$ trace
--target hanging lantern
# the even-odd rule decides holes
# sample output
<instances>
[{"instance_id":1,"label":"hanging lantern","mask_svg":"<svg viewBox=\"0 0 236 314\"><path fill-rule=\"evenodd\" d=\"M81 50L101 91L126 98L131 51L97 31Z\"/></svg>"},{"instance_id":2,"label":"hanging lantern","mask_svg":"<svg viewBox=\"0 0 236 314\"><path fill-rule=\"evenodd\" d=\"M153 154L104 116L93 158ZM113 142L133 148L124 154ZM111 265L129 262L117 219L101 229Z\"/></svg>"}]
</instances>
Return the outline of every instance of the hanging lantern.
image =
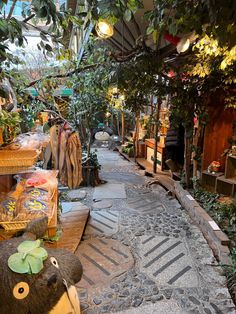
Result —
<instances>
[{"instance_id":1,"label":"hanging lantern","mask_svg":"<svg viewBox=\"0 0 236 314\"><path fill-rule=\"evenodd\" d=\"M179 54L188 50L190 45L190 39L186 37L185 37L181 38L181 39L177 45L176 50L177 48L177 51Z\"/></svg>"},{"instance_id":2,"label":"hanging lantern","mask_svg":"<svg viewBox=\"0 0 236 314\"><path fill-rule=\"evenodd\" d=\"M197 38L197 34L196 36L195 32L192 32L182 37L178 43L176 48L178 53L181 53L187 51L189 49L190 45L194 43Z\"/></svg>"},{"instance_id":3,"label":"hanging lantern","mask_svg":"<svg viewBox=\"0 0 236 314\"><path fill-rule=\"evenodd\" d=\"M114 31L113 30L113 26L107 22L103 20L104 21L100 21L97 23L95 28L98 36L103 39L106 39L112 36Z\"/></svg>"}]
</instances>

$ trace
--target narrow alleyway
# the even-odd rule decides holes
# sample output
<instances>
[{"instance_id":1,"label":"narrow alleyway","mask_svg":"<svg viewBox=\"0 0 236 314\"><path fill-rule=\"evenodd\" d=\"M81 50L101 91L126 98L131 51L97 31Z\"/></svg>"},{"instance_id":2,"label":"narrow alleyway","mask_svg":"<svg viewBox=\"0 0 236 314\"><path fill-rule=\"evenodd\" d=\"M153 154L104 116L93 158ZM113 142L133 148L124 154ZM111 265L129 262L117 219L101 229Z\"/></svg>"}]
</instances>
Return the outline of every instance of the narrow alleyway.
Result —
<instances>
[{"instance_id":1,"label":"narrow alleyway","mask_svg":"<svg viewBox=\"0 0 236 314\"><path fill-rule=\"evenodd\" d=\"M164 189L157 184L150 184L153 179L149 177L145 177L142 170L125 160L117 153L101 147L98 152L99 161L102 166L101 178L107 182L95 188L82 188L82 192L88 195L81 201L92 209L83 239L76 252L80 258L84 269L83 280L77 284L80 297L81 305L84 314L107 313L125 313L159 314L199 313L203 314L226 313L236 313L225 283L225 278L200 230L193 223L176 199L168 195Z\"/></svg>"}]
</instances>

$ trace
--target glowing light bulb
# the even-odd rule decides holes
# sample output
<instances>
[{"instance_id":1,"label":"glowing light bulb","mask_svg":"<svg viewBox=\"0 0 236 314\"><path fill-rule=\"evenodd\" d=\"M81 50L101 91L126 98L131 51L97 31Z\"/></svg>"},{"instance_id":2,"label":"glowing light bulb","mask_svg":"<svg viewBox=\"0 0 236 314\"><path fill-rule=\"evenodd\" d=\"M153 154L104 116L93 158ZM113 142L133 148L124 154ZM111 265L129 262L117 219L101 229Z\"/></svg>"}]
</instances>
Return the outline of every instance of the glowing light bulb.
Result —
<instances>
[{"instance_id":1,"label":"glowing light bulb","mask_svg":"<svg viewBox=\"0 0 236 314\"><path fill-rule=\"evenodd\" d=\"M190 41L189 38L185 38L183 37L177 45L177 52L180 53L187 51L190 45Z\"/></svg>"},{"instance_id":2,"label":"glowing light bulb","mask_svg":"<svg viewBox=\"0 0 236 314\"><path fill-rule=\"evenodd\" d=\"M112 36L114 31L113 30L113 26L107 22L105 21L100 21L97 23L95 28L97 33L99 37L104 39L108 38Z\"/></svg>"}]
</instances>

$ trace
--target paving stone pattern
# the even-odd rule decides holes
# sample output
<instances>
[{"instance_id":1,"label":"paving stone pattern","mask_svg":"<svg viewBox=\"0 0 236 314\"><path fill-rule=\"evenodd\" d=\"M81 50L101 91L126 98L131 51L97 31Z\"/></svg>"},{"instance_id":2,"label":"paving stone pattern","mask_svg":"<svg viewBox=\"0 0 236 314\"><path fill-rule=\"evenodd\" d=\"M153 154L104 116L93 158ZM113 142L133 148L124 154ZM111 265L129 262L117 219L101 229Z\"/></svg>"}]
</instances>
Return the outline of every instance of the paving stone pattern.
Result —
<instances>
[{"instance_id":1,"label":"paving stone pattern","mask_svg":"<svg viewBox=\"0 0 236 314\"><path fill-rule=\"evenodd\" d=\"M140 265L140 269L144 272L148 274L152 279L156 281L158 285L167 286L187 287L198 286L198 277L193 265L191 258L185 244L183 240L178 239L169 237L158 237L153 235L151 236L144 236L140 238L141 241L139 247L140 249L139 254L141 258Z\"/></svg>"},{"instance_id":2,"label":"paving stone pattern","mask_svg":"<svg viewBox=\"0 0 236 314\"><path fill-rule=\"evenodd\" d=\"M79 287L88 287L88 288L97 286L101 287L103 283L106 285L115 277L117 277L127 271L133 266L134 262L133 257L129 249L118 241L110 239L94 238L85 241L82 243L76 253L80 258L83 265L83 275L82 279L78 284Z\"/></svg>"},{"instance_id":3,"label":"paving stone pattern","mask_svg":"<svg viewBox=\"0 0 236 314\"><path fill-rule=\"evenodd\" d=\"M85 231L85 235L94 235L94 234L111 235L117 233L118 230L119 212L115 211L103 210L99 210L101 211L94 211L90 212L90 217Z\"/></svg>"},{"instance_id":4,"label":"paving stone pattern","mask_svg":"<svg viewBox=\"0 0 236 314\"><path fill-rule=\"evenodd\" d=\"M112 202L112 208L99 208L91 211L92 217L89 223L100 223L93 218L101 221L110 226L113 230L104 225L99 225L102 232L91 228L88 224L84 238L77 250L87 275L78 285L78 289L83 314L113 313L136 314L163 314L167 313L174 314L190 313L195 314L219 314L236 313L235 308L228 291L222 269L218 264L200 230L193 223L186 212L182 209L179 203L157 184L153 184L153 179L143 177L133 164L123 160L117 153L102 149L98 149L98 155L102 165L101 176L108 181L107 190L110 184L123 184L125 188L125 197L121 199L115 198L105 199ZM83 202L87 205L92 207L94 189L86 188L87 196ZM110 249L115 246L129 258L129 267L122 266L126 260L125 256L121 256ZM122 180L122 173L126 174ZM113 217L112 213L120 217ZM115 241L112 246L110 241Z\"/></svg>"}]
</instances>

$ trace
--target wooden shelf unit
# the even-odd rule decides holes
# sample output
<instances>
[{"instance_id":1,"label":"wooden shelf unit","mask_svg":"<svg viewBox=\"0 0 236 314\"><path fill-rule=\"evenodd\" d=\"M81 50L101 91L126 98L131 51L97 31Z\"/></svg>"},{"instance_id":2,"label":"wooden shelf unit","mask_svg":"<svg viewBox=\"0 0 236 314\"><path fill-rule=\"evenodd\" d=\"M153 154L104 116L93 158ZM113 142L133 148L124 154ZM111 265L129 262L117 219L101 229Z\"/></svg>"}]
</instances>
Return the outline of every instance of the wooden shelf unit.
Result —
<instances>
[{"instance_id":1,"label":"wooden shelf unit","mask_svg":"<svg viewBox=\"0 0 236 314\"><path fill-rule=\"evenodd\" d=\"M157 148L157 169L163 171L164 171L165 167L164 161L165 151L165 144L159 142ZM146 155L145 157L152 166L153 162L154 148L155 144L155 140L153 139L146 139L145 142L146 151Z\"/></svg>"},{"instance_id":2,"label":"wooden shelf unit","mask_svg":"<svg viewBox=\"0 0 236 314\"><path fill-rule=\"evenodd\" d=\"M225 174L225 178L236 178L236 156L234 155L228 155L226 159Z\"/></svg>"},{"instance_id":3,"label":"wooden shelf unit","mask_svg":"<svg viewBox=\"0 0 236 314\"><path fill-rule=\"evenodd\" d=\"M235 196L236 192L236 156L232 155L228 155L226 159L225 169L224 173L220 172L216 173L211 173L207 171L203 171L202 174L202 186L206 188L207 190L228 196Z\"/></svg>"},{"instance_id":4,"label":"wooden shelf unit","mask_svg":"<svg viewBox=\"0 0 236 314\"><path fill-rule=\"evenodd\" d=\"M234 195L236 192L236 179L232 178L233 179L227 178L224 176L226 175L219 177L218 177L216 181L216 192L220 194L223 194L227 196L234 196Z\"/></svg>"},{"instance_id":5,"label":"wooden shelf unit","mask_svg":"<svg viewBox=\"0 0 236 314\"><path fill-rule=\"evenodd\" d=\"M224 175L224 173L222 172L215 173L211 173L207 171L203 171L202 174L202 186L207 189L207 190L211 192L215 192L216 190L216 186L217 178Z\"/></svg>"}]
</instances>

